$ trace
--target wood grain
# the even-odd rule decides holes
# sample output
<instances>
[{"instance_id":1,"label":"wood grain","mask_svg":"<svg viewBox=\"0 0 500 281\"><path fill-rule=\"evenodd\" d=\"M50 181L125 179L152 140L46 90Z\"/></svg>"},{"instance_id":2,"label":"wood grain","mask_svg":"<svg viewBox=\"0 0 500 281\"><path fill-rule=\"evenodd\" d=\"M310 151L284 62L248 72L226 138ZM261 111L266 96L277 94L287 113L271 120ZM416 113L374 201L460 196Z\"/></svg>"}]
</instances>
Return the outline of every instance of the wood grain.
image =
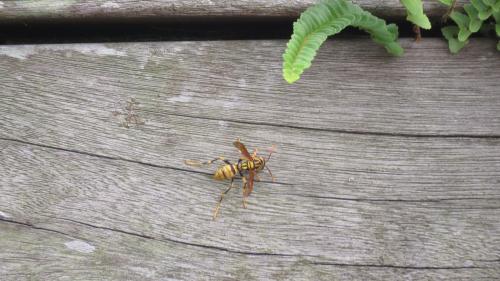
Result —
<instances>
[{"instance_id":1,"label":"wood grain","mask_svg":"<svg viewBox=\"0 0 500 281\"><path fill-rule=\"evenodd\" d=\"M500 279L500 125L498 87L498 58L493 41L475 40L459 56L448 55L444 41L426 40L418 45L403 40L408 55L399 59L391 58L367 39L328 41L312 68L297 85L286 85L281 79L279 57L284 41L249 41L10 46L0 48L0 142L0 276L8 280L50 279L55 280L245 280L443 280ZM215 168L194 168L183 165L185 159L207 160L222 154L232 160L239 156L230 142L239 136L250 147L279 146L269 164L278 181L272 184L266 174L256 185L246 210L241 207L241 188L227 195L219 221L211 222L211 211L227 182L214 182L209 175Z\"/></svg>"},{"instance_id":2,"label":"wood grain","mask_svg":"<svg viewBox=\"0 0 500 281\"><path fill-rule=\"evenodd\" d=\"M212 223L210 215L219 192L226 184L212 182L208 175L126 160L111 159L100 156L2 140L2 196L0 207L8 220L30 225L18 227L15 232L25 233L30 228L49 231L58 247L32 242L15 255L22 260L46 254L42 261L51 270L62 268L64 273L52 276L64 276L70 267L84 271L89 267L97 276L106 277L105 268L121 271L123 267L132 266L158 244L165 243L141 269L136 278L150 274L165 274L165 270L182 273L184 267L196 267L196 271L178 277L189 281L210 274L217 280L224 276L239 280L237 269L259 276L268 276L297 266L305 269L293 273L300 279L310 279L309 275L325 271L326 277L339 277L335 269L353 267L346 271L360 279L368 273L354 273L355 268L375 269L381 273L370 273L379 279L399 273L422 276L451 278L458 275L496 279L500 273L497 261L499 247L499 176L493 171L475 172L475 168L485 157L472 158L473 168L465 169L455 161L449 161L436 167L431 163L427 165L436 170L454 170L458 181L464 181L464 174L470 174L466 187L450 187L438 182L447 180L446 172L430 174L418 179L419 165L404 158L398 160L416 171L413 180L419 180L420 189L413 193L392 178L399 177L395 168L385 165L378 166L387 176L381 179L377 172L342 171L339 167L347 163L331 164L323 170L316 170L313 182L306 182L307 169L299 167L311 160L293 156L295 151L284 150L272 163L281 181L276 184L258 182L248 210L241 209L241 195L232 192L224 203L220 220ZM65 243L82 240L105 253L86 254L79 252L66 254L69 250ZM296 161L295 177L289 175L277 163L285 163ZM58 260L69 255L71 259L53 268L52 254ZM499 163L498 144L488 152ZM15 261L1 267L7 272L14 272ZM101 260L100 254L114 256L120 261ZM365 181L373 181L385 186L378 188L368 185ZM83 278L87 276L77 271L68 276ZM348 188L354 191L350 199L343 194ZM43 278L36 270L22 271ZM84 261L72 262L73 254ZM223 259L213 264L205 259L218 259ZM449 199L438 195L449 191ZM39 231L29 235L35 241ZM171 157L172 164L181 161ZM393 190L391 195L383 196L389 190ZM14 251L15 243L7 252ZM227 265L221 268L216 265L223 263ZM454 145L460 150L460 141ZM366 194L357 197L357 192ZM256 269L251 265L262 265ZM417 162L426 158L418 157Z\"/></svg>"},{"instance_id":3,"label":"wood grain","mask_svg":"<svg viewBox=\"0 0 500 281\"><path fill-rule=\"evenodd\" d=\"M494 268L469 267L455 268L413 268L369 265L329 264L314 264L307 257L272 255L252 255L228 252L220 249L202 248L158 239L146 238L111 230L83 227L77 224L67 224L78 233L70 235L55 233L47 229L35 229L29 226L0 222L0 234L10 239L0 239L2 250L2 265L0 269L3 280L28 280L32 279L53 280L237 280L335 280L398 280L402 279L415 280L469 280L474 279L493 280L499 275ZM94 247L94 251L90 253L81 252L82 249L69 248L64 244L80 241Z\"/></svg>"},{"instance_id":4,"label":"wood grain","mask_svg":"<svg viewBox=\"0 0 500 281\"><path fill-rule=\"evenodd\" d=\"M182 20L207 19L214 20L228 18L254 20L258 17L279 18L297 18L302 11L316 2L315 0L286 1L282 0L234 1L221 0L213 1L161 0L100 0L96 1L86 0L42 1L38 0L13 0L4 1L0 13L0 22L22 22L26 23L37 21L65 21L72 22L76 21L91 22L95 21L152 20L168 21L173 20ZM401 19L406 16L406 12L398 0L369 1L365 0L353 1L365 9L381 17L397 18ZM424 0L424 10L428 16L438 19L446 12L447 7L435 0ZM457 7L463 6L465 1L458 1Z\"/></svg>"},{"instance_id":5,"label":"wood grain","mask_svg":"<svg viewBox=\"0 0 500 281\"><path fill-rule=\"evenodd\" d=\"M322 48L312 66L296 84L290 85L283 80L281 73L282 55L287 41L228 41L117 44L80 44L0 46L0 54L3 58L0 68L4 97L9 97L5 104L48 111L50 107L65 114L63 121L84 118L79 112L124 111L128 99L136 98L141 104L143 119L149 119L162 107L161 114L287 127L365 134L411 136L437 136L498 137L500 133L500 104L499 87L500 54L495 52L495 40L475 40L457 55L449 54L445 40L429 39L417 44L410 39L401 41L407 53L399 59L388 55L383 48L369 40L330 40ZM98 105L89 104L78 112L67 112L64 108L66 102L74 97L61 96L62 92L83 97L90 93L92 100L99 99ZM32 122L34 115L28 111L21 115L17 112L10 113L13 122ZM51 115L39 126L43 133L54 119ZM21 131L7 128L5 134L22 138ZM45 95L56 97L53 103L44 106ZM122 115L113 119L117 122L124 119ZM109 114L92 118L110 118Z\"/></svg>"}]
</instances>

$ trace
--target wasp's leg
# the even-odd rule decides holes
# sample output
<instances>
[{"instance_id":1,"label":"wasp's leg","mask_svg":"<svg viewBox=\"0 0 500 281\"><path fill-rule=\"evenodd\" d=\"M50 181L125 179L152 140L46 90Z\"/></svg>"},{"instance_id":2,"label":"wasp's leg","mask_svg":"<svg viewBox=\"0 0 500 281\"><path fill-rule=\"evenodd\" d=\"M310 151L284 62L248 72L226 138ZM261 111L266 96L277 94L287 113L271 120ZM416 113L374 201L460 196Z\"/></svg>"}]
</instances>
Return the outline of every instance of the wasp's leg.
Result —
<instances>
[{"instance_id":1,"label":"wasp's leg","mask_svg":"<svg viewBox=\"0 0 500 281\"><path fill-rule=\"evenodd\" d=\"M244 177L242 177L243 185L243 202L242 200L243 208L247 209L245 208L247 208L246 201L246 197L248 197L244 194L246 194L247 182L246 178Z\"/></svg>"},{"instance_id":2,"label":"wasp's leg","mask_svg":"<svg viewBox=\"0 0 500 281\"><path fill-rule=\"evenodd\" d=\"M260 182L261 181L260 177L256 172L255 174L254 178L255 176L255 181L259 181Z\"/></svg>"},{"instance_id":3,"label":"wasp's leg","mask_svg":"<svg viewBox=\"0 0 500 281\"><path fill-rule=\"evenodd\" d=\"M218 161L222 161L226 163L227 164L231 165L231 163L223 157L222 156L217 158L216 158L212 160L204 162L202 162L195 160L185 160L185 164L192 166L198 166L209 165L213 163L214 162Z\"/></svg>"},{"instance_id":4,"label":"wasp's leg","mask_svg":"<svg viewBox=\"0 0 500 281\"><path fill-rule=\"evenodd\" d=\"M220 198L214 210L213 216L213 220L215 220L217 218L221 204L225 194L226 194L232 189L234 185L233 184L234 179L235 178L231 179L231 183L229 188L222 193L221 194Z\"/></svg>"},{"instance_id":5,"label":"wasp's leg","mask_svg":"<svg viewBox=\"0 0 500 281\"><path fill-rule=\"evenodd\" d=\"M270 169L266 166L266 168L268 171L272 179L272 182L275 182L275 178L272 173Z\"/></svg>"}]
</instances>

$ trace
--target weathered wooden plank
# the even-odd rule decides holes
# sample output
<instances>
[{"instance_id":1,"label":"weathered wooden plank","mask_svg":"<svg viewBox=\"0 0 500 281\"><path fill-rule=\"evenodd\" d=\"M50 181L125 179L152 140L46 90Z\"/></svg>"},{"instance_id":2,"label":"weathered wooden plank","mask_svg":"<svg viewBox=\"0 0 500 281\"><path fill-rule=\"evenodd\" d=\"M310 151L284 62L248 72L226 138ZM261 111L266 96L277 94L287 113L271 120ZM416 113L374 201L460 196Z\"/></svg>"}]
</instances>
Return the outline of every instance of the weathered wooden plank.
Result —
<instances>
[{"instance_id":1,"label":"weathered wooden plank","mask_svg":"<svg viewBox=\"0 0 500 281\"><path fill-rule=\"evenodd\" d=\"M238 156L230 144L237 136L257 147L268 147L272 144L278 144L281 152L273 158L276 176L285 184L299 185L305 188L296 190L295 195L306 195L312 192L326 196L331 193L331 184L335 185L335 195L336 199L373 200L438 200L461 199L473 197L486 198L498 196L499 168L498 139L449 138L403 138L386 136L346 134L256 125L176 116L158 115L148 121L151 127L127 129L120 127L119 121L108 116L106 121L101 122L94 118L101 115L96 109L74 119L71 113L88 107L77 102L71 106L69 100L63 107L69 114L54 114L54 119L48 121L42 116L49 113L38 112L39 120L34 115L31 123L19 123L18 129L26 134L26 138L16 138L11 135L1 134L2 139L14 140L128 160L173 168L183 167L183 159L211 159L220 155L227 155L234 160ZM44 101L48 110L54 110L52 102L59 98L55 96ZM44 127L45 133L34 127L50 123L51 129ZM100 101L87 100L97 105Z\"/></svg>"},{"instance_id":2,"label":"weathered wooden plank","mask_svg":"<svg viewBox=\"0 0 500 281\"><path fill-rule=\"evenodd\" d=\"M71 113L59 108L76 93L84 99L99 99L99 104L85 104L96 108L82 108L83 112L96 110L123 111L127 100L132 96L140 100L144 119L152 118L148 114L163 110L161 114L179 115L204 118L355 133L420 136L500 136L500 130L500 72L500 54L494 50L495 40L475 40L458 55L450 55L444 40L429 39L417 44L410 40L401 40L407 51L403 58L392 58L379 46L368 40L337 40L327 43L321 50L312 68L305 73L302 80L290 86L281 77L281 57L286 41L171 42L167 43L47 45L1 46L0 53L3 57L0 63L1 85L5 106L29 107L23 114L3 110L18 123L32 122L35 113L49 108L43 107L45 96L58 96L51 105L71 119L78 119L78 112ZM22 138L24 133L15 127L6 127L4 134ZM39 130L45 132L55 116L47 115ZM96 119L111 118L108 114Z\"/></svg>"},{"instance_id":3,"label":"weathered wooden plank","mask_svg":"<svg viewBox=\"0 0 500 281\"><path fill-rule=\"evenodd\" d=\"M207 175L115 159L9 141L1 141L2 153L0 171L2 175L0 206L3 220L29 224L31 229L24 225L12 229L7 222L1 224L9 229L0 241L8 251L2 251L2 271L9 273L24 273L38 277L54 277L68 276L72 279L86 278L87 268L97 276L109 276L118 279L128 272L136 279L176 272L175 277L190 281L207 275L222 278L241 279L239 271L259 278L289 272L293 278L306 280L320 274L323 280L349 275L357 279L370 276L378 280L396 279L401 274L423 278L488 278L492 280L500 276L498 257L500 234L498 185L490 185L480 177L476 177L477 190L464 188L467 197L447 200L422 200L410 193L402 200L339 200L334 197L340 184L323 181L316 184L286 181L309 177L305 171L295 169L296 177L283 178L280 184L259 182L248 210L241 209L239 197L232 194L227 198L220 221L210 221L210 213L217 196L216 189L222 190L223 184L214 184ZM33 258L42 256L42 266L20 271L15 268L21 259L28 266ZM294 161L293 151L284 151L277 156L276 162ZM334 168L329 172L316 173L321 177L336 177ZM349 183L353 189L369 189L353 181ZM497 194L482 195L481 186ZM20 241L32 241L19 248L19 236L26 236ZM491 152L499 162L498 145ZM327 195L317 188L322 185L329 187ZM427 193L432 194L437 188L430 184ZM491 175L490 179L498 181L498 175ZM40 230L52 230L44 235ZM377 175L367 172L366 177ZM275 169L279 175L283 169ZM206 127L218 126L210 123Z\"/></svg>"},{"instance_id":4,"label":"weathered wooden plank","mask_svg":"<svg viewBox=\"0 0 500 281\"><path fill-rule=\"evenodd\" d=\"M449 56L443 43L427 39L421 46L404 41L409 48L407 57L393 60L366 40L328 42L316 65L301 82L290 87L281 81L279 60L271 61L269 57L278 57L284 42L180 42L148 44L14 46L0 48L0 91L0 225L0 273L14 280L20 278L88 280L115 279L155 280L162 278L193 280L208 276L217 280L265 279L302 280L363 279L377 280L418 279L498 279L500 242L499 202L500 198L500 148L497 87L498 59L486 40L472 42L465 55ZM248 210L241 209L241 194L233 193L225 200L220 220L212 223L211 212L219 193L228 184L211 181L207 169L193 169L182 164L183 159L207 159L220 155L238 157L230 143L237 135L252 147L279 146L270 164L279 182L258 182ZM403 80L389 85L383 78L391 74ZM474 54L483 59L484 72L473 60ZM132 97L138 102L131 108L125 108ZM352 79L330 80L337 74ZM465 60L470 68L456 69ZM475 89L465 83L474 81Z\"/></svg>"},{"instance_id":5,"label":"weathered wooden plank","mask_svg":"<svg viewBox=\"0 0 500 281\"><path fill-rule=\"evenodd\" d=\"M15 0L11 1L3 1L0 7L0 22L60 21L76 20L88 22L99 20L159 20L164 21L180 19L190 20L198 18L209 18L213 20L227 18L278 17L296 18L303 10L318 1L312 0L288 1L277 0L271 1L267 0L249 1L219 1L157 0L101 0L97 1L83 0L49 1L31 0ZM354 2L378 16L403 18L406 12L399 1L393 0L375 1L359 0ZM427 14L432 17L439 17L446 12L447 7L434 0L424 0L424 7ZM459 1L458 6L462 6L464 1Z\"/></svg>"},{"instance_id":6,"label":"weathered wooden plank","mask_svg":"<svg viewBox=\"0 0 500 281\"><path fill-rule=\"evenodd\" d=\"M0 246L2 246L0 271L3 280L125 280L308 280L398 280L402 279L419 280L425 279L438 280L469 280L473 279L494 280L497 276L494 268L438 268L432 269L381 267L365 265L353 266L313 264L307 257L271 255L248 255L228 252L219 249L201 248L158 239L145 238L109 230L96 229L75 224L69 225L75 234L64 235L41 229L34 229L0 221Z\"/></svg>"}]
</instances>

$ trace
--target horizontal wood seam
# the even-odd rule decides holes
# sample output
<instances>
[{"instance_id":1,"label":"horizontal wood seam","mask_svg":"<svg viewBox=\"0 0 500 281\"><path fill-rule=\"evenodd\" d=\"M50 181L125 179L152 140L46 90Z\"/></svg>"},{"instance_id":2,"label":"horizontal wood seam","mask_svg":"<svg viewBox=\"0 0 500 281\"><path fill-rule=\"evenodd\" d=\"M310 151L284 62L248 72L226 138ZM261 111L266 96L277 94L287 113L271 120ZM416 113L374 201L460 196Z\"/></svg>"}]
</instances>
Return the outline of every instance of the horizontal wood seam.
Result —
<instances>
[{"instance_id":1,"label":"horizontal wood seam","mask_svg":"<svg viewBox=\"0 0 500 281\"><path fill-rule=\"evenodd\" d=\"M214 121L222 121L230 123L244 124L248 125L267 126L274 127L295 129L315 131L344 134L391 137L410 138L454 138L461 139L465 138L476 139L500 139L500 134L438 134L440 135L432 134L420 134L398 133L383 132L365 131L361 131L337 129L311 128L312 127L297 126L264 122L257 122L236 120L232 119L216 118L205 117L180 114L165 114L171 116L191 118Z\"/></svg>"}]
</instances>

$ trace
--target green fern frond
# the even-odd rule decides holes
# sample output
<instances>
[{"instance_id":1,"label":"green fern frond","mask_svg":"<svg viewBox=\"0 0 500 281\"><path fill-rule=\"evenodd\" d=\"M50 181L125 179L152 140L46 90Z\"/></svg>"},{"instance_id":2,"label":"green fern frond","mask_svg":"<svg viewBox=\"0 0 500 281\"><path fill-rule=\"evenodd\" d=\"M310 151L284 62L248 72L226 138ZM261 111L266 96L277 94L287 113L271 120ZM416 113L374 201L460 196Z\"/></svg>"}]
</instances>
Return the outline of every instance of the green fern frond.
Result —
<instances>
[{"instance_id":1,"label":"green fern frond","mask_svg":"<svg viewBox=\"0 0 500 281\"><path fill-rule=\"evenodd\" d=\"M327 0L311 7L302 13L300 17L293 25L293 34L287 45L286 51L283 56L283 77L287 82L292 83L299 79L304 70L310 67L317 51L327 38L327 37L338 33L348 26L352 26L357 27L368 32L374 41L384 46L388 52L394 55L402 55L403 50L397 41L398 35L397 26L392 24L388 25L382 20L363 10L357 5L345 0Z\"/></svg>"},{"instance_id":2,"label":"green fern frond","mask_svg":"<svg viewBox=\"0 0 500 281\"><path fill-rule=\"evenodd\" d=\"M423 5L421 0L400 0L400 1L406 9L407 13L407 17L406 19L411 22L422 28L426 29L430 29L431 28L431 24L428 18L423 12Z\"/></svg>"},{"instance_id":3,"label":"green fern frond","mask_svg":"<svg viewBox=\"0 0 500 281\"><path fill-rule=\"evenodd\" d=\"M492 15L497 24L500 20L500 0L471 0L471 4L464 5L465 14L455 11L452 12L450 16L457 25L453 27L446 27L441 30L443 34L449 43L450 52L454 53L461 49L464 46L471 34L480 31L482 28L487 26L482 24ZM496 35L500 37L498 30Z\"/></svg>"}]
</instances>

